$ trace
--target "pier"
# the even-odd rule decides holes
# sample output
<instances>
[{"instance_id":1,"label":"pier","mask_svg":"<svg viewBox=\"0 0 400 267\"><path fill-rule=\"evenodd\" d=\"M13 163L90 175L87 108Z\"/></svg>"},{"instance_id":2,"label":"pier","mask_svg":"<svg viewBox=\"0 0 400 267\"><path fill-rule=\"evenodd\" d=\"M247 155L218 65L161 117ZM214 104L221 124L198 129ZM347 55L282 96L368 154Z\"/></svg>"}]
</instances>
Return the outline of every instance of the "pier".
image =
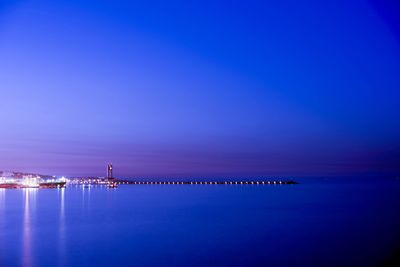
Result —
<instances>
[{"instance_id":1,"label":"pier","mask_svg":"<svg viewBox=\"0 0 400 267\"><path fill-rule=\"evenodd\" d=\"M295 181L291 180L266 180L258 181L260 180L252 181L197 181L134 181L120 180L116 180L115 183L120 184L144 185L280 185L299 184Z\"/></svg>"},{"instance_id":2,"label":"pier","mask_svg":"<svg viewBox=\"0 0 400 267\"><path fill-rule=\"evenodd\" d=\"M72 185L81 185L85 186L94 185L103 185L113 189L121 185L288 185L299 184L296 181L283 178L261 178L248 178L245 180L237 180L241 178L220 178L217 180L210 180L213 178L180 178L183 180L176 180L172 178L135 178L119 179L113 177L113 166L110 162L107 166L107 177L92 177L70 178L67 184Z\"/></svg>"}]
</instances>

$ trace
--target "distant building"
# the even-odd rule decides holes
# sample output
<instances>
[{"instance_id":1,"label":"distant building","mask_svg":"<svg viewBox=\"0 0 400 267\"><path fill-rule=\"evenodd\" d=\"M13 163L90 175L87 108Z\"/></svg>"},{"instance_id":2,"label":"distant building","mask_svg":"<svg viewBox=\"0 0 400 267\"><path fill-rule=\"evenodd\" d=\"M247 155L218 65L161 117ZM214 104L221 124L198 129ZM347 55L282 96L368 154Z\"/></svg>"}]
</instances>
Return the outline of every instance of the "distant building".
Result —
<instances>
[{"instance_id":1,"label":"distant building","mask_svg":"<svg viewBox=\"0 0 400 267\"><path fill-rule=\"evenodd\" d=\"M107 178L109 179L113 179L113 167L111 163L109 165L108 163L107 170Z\"/></svg>"}]
</instances>

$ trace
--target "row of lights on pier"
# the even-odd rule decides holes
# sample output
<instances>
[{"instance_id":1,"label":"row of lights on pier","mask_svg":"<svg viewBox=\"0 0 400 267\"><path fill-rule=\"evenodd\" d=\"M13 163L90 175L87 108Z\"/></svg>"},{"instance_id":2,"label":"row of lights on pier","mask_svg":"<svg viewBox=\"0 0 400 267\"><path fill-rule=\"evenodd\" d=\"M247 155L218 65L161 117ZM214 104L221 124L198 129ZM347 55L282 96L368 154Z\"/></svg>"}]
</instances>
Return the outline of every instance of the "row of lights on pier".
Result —
<instances>
[{"instance_id":1,"label":"row of lights on pier","mask_svg":"<svg viewBox=\"0 0 400 267\"><path fill-rule=\"evenodd\" d=\"M135 184L211 184L236 184L234 185L241 184L250 184L254 185L263 184L283 184L286 182L278 181L226 181L222 182L210 181L205 181L199 182L195 181L189 182L183 182L175 181L177 182L171 181L172 182L156 181L158 182L150 181L151 182L143 181L135 181L133 182L119 182L122 184L130 184L128 183Z\"/></svg>"}]
</instances>

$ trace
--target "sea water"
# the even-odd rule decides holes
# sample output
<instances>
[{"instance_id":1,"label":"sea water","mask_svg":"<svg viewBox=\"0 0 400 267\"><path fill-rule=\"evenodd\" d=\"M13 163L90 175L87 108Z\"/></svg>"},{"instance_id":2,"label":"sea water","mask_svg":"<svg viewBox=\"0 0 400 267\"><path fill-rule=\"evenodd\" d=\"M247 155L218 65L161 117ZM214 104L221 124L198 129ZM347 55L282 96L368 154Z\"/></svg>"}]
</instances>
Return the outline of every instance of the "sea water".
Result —
<instances>
[{"instance_id":1,"label":"sea water","mask_svg":"<svg viewBox=\"0 0 400 267\"><path fill-rule=\"evenodd\" d=\"M122 185L116 189L101 187L68 187L64 189L0 189L0 266L48 267L59 266L225 266L378 266L394 255L399 247L400 229L400 181L393 179L348 179L340 178L322 179L302 179L298 185Z\"/></svg>"}]
</instances>

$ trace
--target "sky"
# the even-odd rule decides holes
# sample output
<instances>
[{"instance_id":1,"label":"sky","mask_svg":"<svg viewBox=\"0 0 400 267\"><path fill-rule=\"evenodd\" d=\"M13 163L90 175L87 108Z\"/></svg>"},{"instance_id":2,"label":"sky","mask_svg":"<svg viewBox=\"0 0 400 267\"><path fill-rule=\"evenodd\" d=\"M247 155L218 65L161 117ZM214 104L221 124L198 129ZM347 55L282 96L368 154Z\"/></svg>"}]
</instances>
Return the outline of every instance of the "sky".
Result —
<instances>
[{"instance_id":1,"label":"sky","mask_svg":"<svg viewBox=\"0 0 400 267\"><path fill-rule=\"evenodd\" d=\"M400 175L400 8L396 1L355 0L322 1L316 0L250 1L175 1L153 0L148 1L2 0L0 8L0 169L72 176L105 175L107 162L113 163L116 177L207 177L302 176Z\"/></svg>"}]
</instances>

